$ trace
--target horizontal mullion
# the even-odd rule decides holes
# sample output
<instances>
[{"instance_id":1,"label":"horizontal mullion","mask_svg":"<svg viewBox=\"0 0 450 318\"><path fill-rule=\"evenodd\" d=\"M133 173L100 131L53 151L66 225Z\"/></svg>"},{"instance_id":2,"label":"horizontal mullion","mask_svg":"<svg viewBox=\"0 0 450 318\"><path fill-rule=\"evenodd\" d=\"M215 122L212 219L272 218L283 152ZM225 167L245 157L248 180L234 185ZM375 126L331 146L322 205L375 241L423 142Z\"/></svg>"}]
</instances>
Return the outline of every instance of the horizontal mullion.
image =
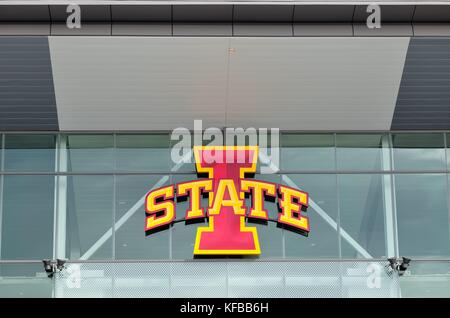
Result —
<instances>
[{"instance_id":1,"label":"horizontal mullion","mask_svg":"<svg viewBox=\"0 0 450 318\"><path fill-rule=\"evenodd\" d=\"M66 172L24 171L2 171L0 175L48 175L61 176L84 175L150 175L188 175L197 174L197 171L163 171L165 172L157 171L128 171L124 172L120 171L78 171ZM381 174L379 175L388 174L444 174L448 172L447 168L440 170L339 170L335 171L325 170L314 170L282 171L272 174L262 174L257 172L254 174L263 175L274 175L276 176L286 174L284 175L311 174Z\"/></svg>"}]
</instances>

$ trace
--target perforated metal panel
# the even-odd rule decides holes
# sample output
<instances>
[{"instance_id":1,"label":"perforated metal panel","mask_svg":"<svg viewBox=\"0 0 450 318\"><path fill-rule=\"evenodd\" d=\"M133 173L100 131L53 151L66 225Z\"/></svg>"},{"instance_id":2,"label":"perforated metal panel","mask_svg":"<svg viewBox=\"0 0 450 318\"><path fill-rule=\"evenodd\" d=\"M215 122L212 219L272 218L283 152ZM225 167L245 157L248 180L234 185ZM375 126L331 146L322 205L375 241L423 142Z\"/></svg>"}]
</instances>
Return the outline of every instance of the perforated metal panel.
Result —
<instances>
[{"instance_id":1,"label":"perforated metal panel","mask_svg":"<svg viewBox=\"0 0 450 318\"><path fill-rule=\"evenodd\" d=\"M400 297L398 275L389 267L388 262L381 261L353 261L349 262L329 261L325 262L317 261L188 261L184 262L86 263L68 263L63 270L55 276L55 297L184 297L188 298L207 297L253 298L308 297L320 298L339 297Z\"/></svg>"}]
</instances>

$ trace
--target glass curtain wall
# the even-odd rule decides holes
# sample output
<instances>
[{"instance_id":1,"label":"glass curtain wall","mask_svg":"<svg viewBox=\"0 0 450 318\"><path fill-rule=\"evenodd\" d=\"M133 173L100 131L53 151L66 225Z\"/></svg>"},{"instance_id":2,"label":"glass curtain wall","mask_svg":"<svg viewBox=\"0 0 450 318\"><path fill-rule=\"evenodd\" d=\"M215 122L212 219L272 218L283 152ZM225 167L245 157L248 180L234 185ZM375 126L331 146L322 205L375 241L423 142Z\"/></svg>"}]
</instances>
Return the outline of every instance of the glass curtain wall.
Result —
<instances>
[{"instance_id":1,"label":"glass curtain wall","mask_svg":"<svg viewBox=\"0 0 450 318\"><path fill-rule=\"evenodd\" d=\"M0 260L41 260L45 258L65 258L73 260L150 259L191 259L196 230L202 223L175 222L170 228L145 236L143 228L145 215L143 205L145 195L152 189L166 185L196 179L193 163L177 164L172 162L170 133L153 134L36 134L6 133L0 135ZM306 215L310 218L311 230L308 237L279 227L273 221L267 224L249 223L258 228L263 259L365 259L404 256L415 258L442 259L450 257L449 184L448 134L439 132L421 133L375 133L353 134L349 133L281 134L279 171L274 174L256 174L254 178L298 188L309 193L310 203ZM277 216L277 204L268 200L265 204L273 219ZM178 202L179 220L189 202Z\"/></svg>"}]
</instances>

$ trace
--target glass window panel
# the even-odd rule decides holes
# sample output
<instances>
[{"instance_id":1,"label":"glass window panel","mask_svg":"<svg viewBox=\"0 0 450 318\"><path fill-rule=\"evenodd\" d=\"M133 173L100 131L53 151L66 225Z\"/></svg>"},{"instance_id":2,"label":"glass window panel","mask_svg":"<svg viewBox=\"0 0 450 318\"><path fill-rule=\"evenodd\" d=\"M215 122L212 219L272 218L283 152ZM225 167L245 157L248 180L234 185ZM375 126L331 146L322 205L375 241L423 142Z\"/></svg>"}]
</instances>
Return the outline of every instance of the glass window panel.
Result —
<instances>
[{"instance_id":1,"label":"glass window panel","mask_svg":"<svg viewBox=\"0 0 450 318\"><path fill-rule=\"evenodd\" d=\"M281 158L280 135L258 132L258 145L259 149L258 158L256 169L256 174L272 174L278 172L281 166Z\"/></svg>"},{"instance_id":2,"label":"glass window panel","mask_svg":"<svg viewBox=\"0 0 450 318\"><path fill-rule=\"evenodd\" d=\"M261 173L261 168L266 167L264 173L266 173L274 170L273 167L280 167L280 162L279 134L271 134L270 131L265 133L260 131L249 128L244 131L237 131L239 130L232 131L230 130L224 138L224 144L231 146L259 146L259 154L258 163L256 169L256 173ZM207 145L209 141L205 141L204 144ZM268 169L270 165L272 165L272 169ZM272 148L272 142L274 148Z\"/></svg>"},{"instance_id":3,"label":"glass window panel","mask_svg":"<svg viewBox=\"0 0 450 318\"><path fill-rule=\"evenodd\" d=\"M277 226L278 212L277 199L266 198L264 202L264 208L268 211L269 219L273 221L263 222L257 220L247 219L247 226L251 227L252 226L257 228L258 235L261 249L261 253L260 258L283 258L283 229ZM264 175L256 174L254 179L278 184L281 183L281 179L280 175ZM247 214L251 206L251 196L246 199Z\"/></svg>"},{"instance_id":4,"label":"glass window panel","mask_svg":"<svg viewBox=\"0 0 450 318\"><path fill-rule=\"evenodd\" d=\"M382 170L382 134L339 134L336 136L337 152L337 168L340 170Z\"/></svg>"},{"instance_id":5,"label":"glass window panel","mask_svg":"<svg viewBox=\"0 0 450 318\"><path fill-rule=\"evenodd\" d=\"M169 163L170 158L169 139L169 134L153 135L136 135L130 134L128 135L116 135L116 142L117 170L122 171L169 171L170 164Z\"/></svg>"},{"instance_id":6,"label":"glass window panel","mask_svg":"<svg viewBox=\"0 0 450 318\"><path fill-rule=\"evenodd\" d=\"M346 231L365 251L373 257L381 258L386 256L385 245L384 206L383 190L382 186L383 176L376 174L354 174L352 175L338 175L338 182L340 213L340 223L341 229ZM360 258L364 256L359 253L353 244L341 237L342 258Z\"/></svg>"},{"instance_id":7,"label":"glass window panel","mask_svg":"<svg viewBox=\"0 0 450 318\"><path fill-rule=\"evenodd\" d=\"M54 176L15 176L9 175L4 177L3 213L1 237L1 259L19 259L24 260L35 259L40 260L52 257L53 239L54 197Z\"/></svg>"},{"instance_id":8,"label":"glass window panel","mask_svg":"<svg viewBox=\"0 0 450 318\"><path fill-rule=\"evenodd\" d=\"M444 135L441 133L434 133L412 134L399 133L392 135L394 162L394 170L441 170L445 169L444 160L445 156L444 147Z\"/></svg>"},{"instance_id":9,"label":"glass window panel","mask_svg":"<svg viewBox=\"0 0 450 318\"><path fill-rule=\"evenodd\" d=\"M195 173L196 171L195 162L192 150L194 145L194 138L193 134L179 136L180 140L170 140L170 162L169 160L170 169L174 172L186 172ZM202 142L202 144L207 144L211 141L205 141L207 142ZM201 135L198 139L201 140Z\"/></svg>"},{"instance_id":10,"label":"glass window panel","mask_svg":"<svg viewBox=\"0 0 450 318\"><path fill-rule=\"evenodd\" d=\"M305 215L309 217L310 225L310 232L307 238L297 233L287 230L284 231L285 238L286 258L339 258L338 243L338 236L337 231L332 227L337 225L337 204L336 175L330 175L304 174L302 175L288 175L282 179L284 184L292 187L294 185L286 178L288 178L303 191L309 192L309 206ZM313 210L314 202L321 210Z\"/></svg>"},{"instance_id":11,"label":"glass window panel","mask_svg":"<svg viewBox=\"0 0 450 318\"><path fill-rule=\"evenodd\" d=\"M335 170L335 160L334 135L330 134L283 134L281 137L281 168L284 170L296 171L307 170Z\"/></svg>"},{"instance_id":12,"label":"glass window panel","mask_svg":"<svg viewBox=\"0 0 450 318\"><path fill-rule=\"evenodd\" d=\"M7 134L5 137L5 171L55 171L55 153L56 135L11 135Z\"/></svg>"},{"instance_id":13,"label":"glass window panel","mask_svg":"<svg viewBox=\"0 0 450 318\"><path fill-rule=\"evenodd\" d=\"M88 253L90 259L112 259L112 237L108 237L106 241L101 241L100 238L108 231L112 228L113 218L113 214L114 176L69 176L67 179L67 222L66 245L66 256L71 259L77 259Z\"/></svg>"},{"instance_id":14,"label":"glass window panel","mask_svg":"<svg viewBox=\"0 0 450 318\"><path fill-rule=\"evenodd\" d=\"M194 222L187 223L184 221L180 221L173 224L171 228L172 242L172 258L177 260L190 259L194 259L194 254L193 254L197 231L198 228L208 226L207 222L200 219ZM185 204L177 205L178 211L185 211Z\"/></svg>"},{"instance_id":15,"label":"glass window panel","mask_svg":"<svg viewBox=\"0 0 450 318\"><path fill-rule=\"evenodd\" d=\"M203 140L201 135L198 138L198 140L194 140L194 135L185 136L183 140L189 140L184 143L180 143L180 140L171 140L170 143L170 168L177 172L191 172L195 174L196 170L194 158L191 153L185 153L186 158L189 162L177 163L179 162L174 160L182 157L182 150L187 148L179 148L182 145L190 145L192 146L188 149L192 151L192 147L195 141L204 146L214 146L223 145L222 140L217 141ZM264 148L260 148L260 153L264 153L269 159L276 159L275 163L278 168L279 166L280 154L271 153L275 151L279 152L278 144L274 145L275 149L271 149L271 136L269 133L266 138L260 135L257 136L257 141L264 138L265 142ZM267 166L267 164L263 164L260 160L257 166L257 173L261 172L261 165ZM248 136L242 140L245 140L245 145L255 144L252 141L251 144ZM240 142L235 135L234 141L235 143ZM174 149L172 148L177 145L178 149ZM172 153L177 157L172 158Z\"/></svg>"},{"instance_id":16,"label":"glass window panel","mask_svg":"<svg viewBox=\"0 0 450 318\"><path fill-rule=\"evenodd\" d=\"M172 259L192 259L197 230L198 227L208 225L206 220L202 220L193 221L187 223L184 221L177 222L171 227L172 235ZM175 220L181 220L185 218L185 213L190 205L189 198L184 199L177 199L176 206L177 215ZM174 184L198 179L196 175L192 174L187 175L175 175L172 177L170 182ZM208 206L208 197L202 197L202 205L206 210Z\"/></svg>"},{"instance_id":17,"label":"glass window panel","mask_svg":"<svg viewBox=\"0 0 450 318\"><path fill-rule=\"evenodd\" d=\"M259 150L259 156L257 164L257 173L264 174L270 174L278 172L281 166L281 147L275 147L271 148L270 146L266 147L261 147L260 145Z\"/></svg>"},{"instance_id":18,"label":"glass window panel","mask_svg":"<svg viewBox=\"0 0 450 318\"><path fill-rule=\"evenodd\" d=\"M67 146L69 171L114 171L114 139L113 135L67 135Z\"/></svg>"},{"instance_id":19,"label":"glass window panel","mask_svg":"<svg viewBox=\"0 0 450 318\"><path fill-rule=\"evenodd\" d=\"M43 266L41 262L36 263L8 264L0 264L0 298L51 298L54 284L54 281L46 276L43 271Z\"/></svg>"},{"instance_id":20,"label":"glass window panel","mask_svg":"<svg viewBox=\"0 0 450 318\"><path fill-rule=\"evenodd\" d=\"M147 193L153 188L158 188L168 184L169 179L168 176L154 175L145 175L133 176L117 176L116 181L117 187L116 210L115 223L124 223L121 227L116 229L115 242L115 255L116 259L169 259L169 254L170 234L168 229L162 229L161 231L152 233L146 237L144 229L145 223L145 217L144 200Z\"/></svg>"},{"instance_id":21,"label":"glass window panel","mask_svg":"<svg viewBox=\"0 0 450 318\"><path fill-rule=\"evenodd\" d=\"M405 275L400 278L401 292L401 296L404 298L426 298L430 297L435 298L450 298L450 262L446 261L438 262L432 262L428 261L422 262L418 261L414 261L412 266L409 266L408 271L408 275Z\"/></svg>"},{"instance_id":22,"label":"glass window panel","mask_svg":"<svg viewBox=\"0 0 450 318\"><path fill-rule=\"evenodd\" d=\"M259 258L283 258L283 229L277 225L277 222L259 222L252 220L247 220L246 224L249 227L256 227L258 235L261 251Z\"/></svg>"},{"instance_id":23,"label":"glass window panel","mask_svg":"<svg viewBox=\"0 0 450 318\"><path fill-rule=\"evenodd\" d=\"M447 180L445 174L405 174L395 176L396 203L397 209L397 220L399 243L399 249L400 255L410 257L446 257L450 254L449 217L447 199L446 184Z\"/></svg>"}]
</instances>

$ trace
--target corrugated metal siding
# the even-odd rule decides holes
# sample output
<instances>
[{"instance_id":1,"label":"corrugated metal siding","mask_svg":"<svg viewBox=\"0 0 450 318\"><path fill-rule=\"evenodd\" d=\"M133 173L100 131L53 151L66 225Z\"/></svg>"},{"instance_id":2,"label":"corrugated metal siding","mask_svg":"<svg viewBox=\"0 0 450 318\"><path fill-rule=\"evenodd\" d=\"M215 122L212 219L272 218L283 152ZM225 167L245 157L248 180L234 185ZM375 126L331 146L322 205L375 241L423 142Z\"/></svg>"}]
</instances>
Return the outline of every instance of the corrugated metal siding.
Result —
<instances>
[{"instance_id":1,"label":"corrugated metal siding","mask_svg":"<svg viewBox=\"0 0 450 318\"><path fill-rule=\"evenodd\" d=\"M450 129L450 38L412 38L410 42L395 110L391 128L393 130Z\"/></svg>"},{"instance_id":2,"label":"corrugated metal siding","mask_svg":"<svg viewBox=\"0 0 450 318\"><path fill-rule=\"evenodd\" d=\"M0 130L58 130L58 122L50 56L47 37L0 37Z\"/></svg>"}]
</instances>

